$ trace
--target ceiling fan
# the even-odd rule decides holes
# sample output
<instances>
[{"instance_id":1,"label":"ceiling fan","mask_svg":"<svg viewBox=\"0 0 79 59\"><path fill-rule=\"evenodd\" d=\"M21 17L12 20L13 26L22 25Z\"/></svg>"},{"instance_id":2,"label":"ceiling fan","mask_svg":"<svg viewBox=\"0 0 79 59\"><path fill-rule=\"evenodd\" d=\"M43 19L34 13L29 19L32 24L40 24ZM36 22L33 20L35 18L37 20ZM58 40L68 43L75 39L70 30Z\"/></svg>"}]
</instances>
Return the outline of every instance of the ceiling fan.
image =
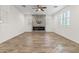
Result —
<instances>
[{"instance_id":1,"label":"ceiling fan","mask_svg":"<svg viewBox=\"0 0 79 59\"><path fill-rule=\"evenodd\" d=\"M43 10L47 8L48 7L44 7L40 5L36 5L36 7L31 9L35 9L35 11L45 11Z\"/></svg>"},{"instance_id":2,"label":"ceiling fan","mask_svg":"<svg viewBox=\"0 0 79 59\"><path fill-rule=\"evenodd\" d=\"M35 9L36 13L38 11L45 11L43 10L47 9L47 7L40 5L34 5L36 6L31 9ZM59 6L56 5L52 7L56 8ZM23 5L21 6L25 8L26 6L27 5Z\"/></svg>"}]
</instances>

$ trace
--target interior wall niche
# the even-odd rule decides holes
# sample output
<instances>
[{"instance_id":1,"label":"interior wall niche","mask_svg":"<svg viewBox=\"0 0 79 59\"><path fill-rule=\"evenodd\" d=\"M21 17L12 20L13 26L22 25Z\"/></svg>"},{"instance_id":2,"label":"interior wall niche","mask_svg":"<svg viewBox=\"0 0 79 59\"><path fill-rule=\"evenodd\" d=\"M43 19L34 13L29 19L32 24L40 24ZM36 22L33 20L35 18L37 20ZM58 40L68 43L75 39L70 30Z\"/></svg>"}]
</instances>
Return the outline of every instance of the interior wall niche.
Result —
<instances>
[{"instance_id":1,"label":"interior wall niche","mask_svg":"<svg viewBox=\"0 0 79 59\"><path fill-rule=\"evenodd\" d=\"M33 18L32 23L33 30L41 30L41 31L45 30L46 22L46 15L32 15Z\"/></svg>"},{"instance_id":2,"label":"interior wall niche","mask_svg":"<svg viewBox=\"0 0 79 59\"><path fill-rule=\"evenodd\" d=\"M35 26L41 26L45 27L46 20L45 22L46 15L32 15L33 17L32 25Z\"/></svg>"}]
</instances>

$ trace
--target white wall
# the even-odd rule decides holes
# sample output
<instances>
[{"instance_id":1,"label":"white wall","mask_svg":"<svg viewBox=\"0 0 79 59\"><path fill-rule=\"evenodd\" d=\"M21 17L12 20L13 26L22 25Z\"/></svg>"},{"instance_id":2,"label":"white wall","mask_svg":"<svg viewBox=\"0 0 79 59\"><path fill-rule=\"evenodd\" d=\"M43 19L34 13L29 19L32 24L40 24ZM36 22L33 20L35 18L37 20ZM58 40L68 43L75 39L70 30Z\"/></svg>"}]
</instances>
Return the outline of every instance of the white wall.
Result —
<instances>
[{"instance_id":1,"label":"white wall","mask_svg":"<svg viewBox=\"0 0 79 59\"><path fill-rule=\"evenodd\" d=\"M50 15L46 15L46 32L53 32L53 22L54 20L52 16Z\"/></svg>"},{"instance_id":2,"label":"white wall","mask_svg":"<svg viewBox=\"0 0 79 59\"><path fill-rule=\"evenodd\" d=\"M32 32L32 22L33 18L32 15L28 14L26 15L25 16L25 32ZM52 25L54 20L51 15L46 15L46 32L53 32L53 25Z\"/></svg>"},{"instance_id":3,"label":"white wall","mask_svg":"<svg viewBox=\"0 0 79 59\"><path fill-rule=\"evenodd\" d=\"M59 20L54 19L54 23L53 28L54 26L54 32L55 32L69 39L78 43L79 43L79 6L70 6L68 7L67 7L54 15L55 16L59 15L61 13L66 10L70 10L71 15L70 18L70 26L69 27L65 27L63 26L59 23L57 23L61 21Z\"/></svg>"},{"instance_id":4,"label":"white wall","mask_svg":"<svg viewBox=\"0 0 79 59\"><path fill-rule=\"evenodd\" d=\"M26 15L25 16L25 32L32 32L32 15L28 14Z\"/></svg>"},{"instance_id":5,"label":"white wall","mask_svg":"<svg viewBox=\"0 0 79 59\"><path fill-rule=\"evenodd\" d=\"M24 31L24 15L21 13L20 13L18 9L13 6L11 6L5 5L7 6L3 5L5 6L0 6L0 20L2 20L4 22L0 24L0 43L12 38L19 34L23 33Z\"/></svg>"}]
</instances>

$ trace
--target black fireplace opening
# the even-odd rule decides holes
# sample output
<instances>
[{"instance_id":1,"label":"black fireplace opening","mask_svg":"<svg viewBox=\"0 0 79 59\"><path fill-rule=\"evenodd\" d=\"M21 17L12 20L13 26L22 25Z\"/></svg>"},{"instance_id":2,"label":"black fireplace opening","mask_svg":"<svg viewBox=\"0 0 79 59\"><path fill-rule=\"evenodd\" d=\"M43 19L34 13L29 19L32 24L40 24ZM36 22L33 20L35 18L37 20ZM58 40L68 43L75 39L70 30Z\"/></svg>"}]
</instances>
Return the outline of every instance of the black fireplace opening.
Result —
<instances>
[{"instance_id":1,"label":"black fireplace opening","mask_svg":"<svg viewBox=\"0 0 79 59\"><path fill-rule=\"evenodd\" d=\"M45 31L45 27L33 27L33 29L31 30L36 31Z\"/></svg>"}]
</instances>

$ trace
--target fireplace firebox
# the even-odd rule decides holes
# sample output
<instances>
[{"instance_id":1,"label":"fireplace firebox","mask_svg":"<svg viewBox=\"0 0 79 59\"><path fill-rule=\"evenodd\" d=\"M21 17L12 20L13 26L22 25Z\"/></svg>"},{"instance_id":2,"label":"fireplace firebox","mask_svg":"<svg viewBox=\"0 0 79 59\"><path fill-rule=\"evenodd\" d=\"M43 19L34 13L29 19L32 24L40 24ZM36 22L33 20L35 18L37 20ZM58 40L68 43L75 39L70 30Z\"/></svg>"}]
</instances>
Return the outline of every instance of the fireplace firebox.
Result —
<instances>
[{"instance_id":1,"label":"fireplace firebox","mask_svg":"<svg viewBox=\"0 0 79 59\"><path fill-rule=\"evenodd\" d=\"M33 31L45 31L45 27L33 27Z\"/></svg>"}]
</instances>

